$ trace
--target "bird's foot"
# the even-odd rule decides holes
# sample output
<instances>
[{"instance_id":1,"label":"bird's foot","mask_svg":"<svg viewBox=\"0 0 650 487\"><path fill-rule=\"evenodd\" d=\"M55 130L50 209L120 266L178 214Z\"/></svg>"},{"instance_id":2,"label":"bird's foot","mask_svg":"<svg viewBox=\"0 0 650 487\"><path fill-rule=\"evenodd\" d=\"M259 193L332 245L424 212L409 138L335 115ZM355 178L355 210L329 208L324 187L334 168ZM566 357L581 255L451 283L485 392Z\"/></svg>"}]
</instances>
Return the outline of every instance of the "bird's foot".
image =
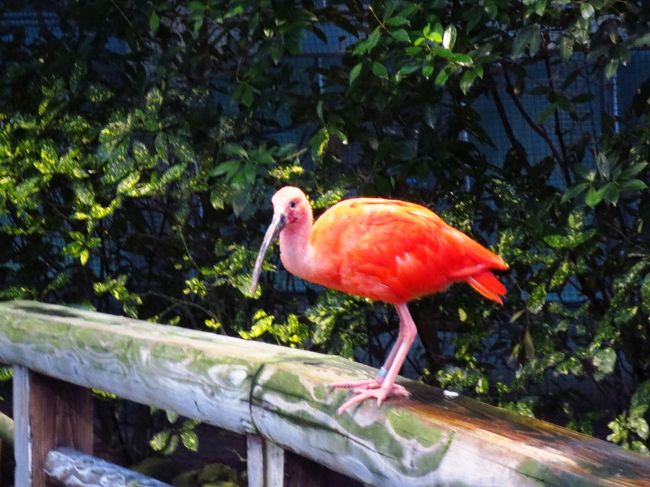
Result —
<instances>
[{"instance_id":1,"label":"bird's foot","mask_svg":"<svg viewBox=\"0 0 650 487\"><path fill-rule=\"evenodd\" d=\"M345 381L333 383L328 386L332 389L340 388L347 389L351 389L356 392L364 390L379 389L383 383L383 378L379 376L377 378L358 381ZM396 395L406 397L409 395L408 391L401 385L393 383L392 387L390 389L390 395Z\"/></svg>"},{"instance_id":2,"label":"bird's foot","mask_svg":"<svg viewBox=\"0 0 650 487\"><path fill-rule=\"evenodd\" d=\"M358 381L346 381L336 382L329 385L329 389L335 389L339 388L348 389L375 389L380 387L383 380L380 376L376 378Z\"/></svg>"},{"instance_id":3,"label":"bird's foot","mask_svg":"<svg viewBox=\"0 0 650 487\"><path fill-rule=\"evenodd\" d=\"M379 407L389 397L393 396L398 397L409 397L410 393L402 386L397 384L393 384L389 386L382 386L382 383L376 380L361 381L355 386L337 386L340 387L351 388L356 395L349 399L337 409L337 414L341 414L351 407L368 399L376 399ZM334 384L330 387L337 387Z\"/></svg>"}]
</instances>

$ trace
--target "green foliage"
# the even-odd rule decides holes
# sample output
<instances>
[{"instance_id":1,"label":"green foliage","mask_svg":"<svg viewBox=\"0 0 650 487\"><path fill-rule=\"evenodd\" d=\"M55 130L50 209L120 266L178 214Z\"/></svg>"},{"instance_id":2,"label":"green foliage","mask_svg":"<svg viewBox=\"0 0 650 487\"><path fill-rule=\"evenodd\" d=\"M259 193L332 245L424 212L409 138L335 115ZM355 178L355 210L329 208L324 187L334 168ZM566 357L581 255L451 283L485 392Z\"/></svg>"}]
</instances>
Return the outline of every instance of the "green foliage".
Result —
<instances>
[{"instance_id":1,"label":"green foliage","mask_svg":"<svg viewBox=\"0 0 650 487\"><path fill-rule=\"evenodd\" d=\"M248 296L249 273L269 215L272 190L286 184L300 185L312 196L317 212L351 193L415 200L437 210L451 223L492 245L509 263L507 304L500 309L461 285L412 305L426 349L414 367L423 379L523 412L596 433L610 424L611 440L642 452L648 446L646 385L650 379L650 279L649 230L650 82L639 86L632 109L615 120L593 102L600 94L584 79L610 78L629 62L633 49L650 44L646 26L650 12L643 2L537 0L465 2L432 1L330 2L323 8L313 4L239 0L133 3L60 1L52 8L20 1L5 3L3 10L31 8L37 37L20 24L1 24L0 69L0 299L28 298L82 305L156 321L382 362L387 349L385 332L396 327L396 318L386 306L308 286L284 272L274 259L266 264L261 293ZM296 57L306 36L335 43L322 27L331 23L352 40L339 60L305 65ZM151 446L160 451L196 447L192 429L172 424L153 436ZM455 323L453 344L443 347L430 329ZM528 154L523 137L534 137L546 153ZM504 132L507 142L494 140L496 132ZM544 107L533 113L530 99ZM494 116L483 120L486 104ZM284 143L290 130L295 144Z\"/></svg>"},{"instance_id":2,"label":"green foliage","mask_svg":"<svg viewBox=\"0 0 650 487\"><path fill-rule=\"evenodd\" d=\"M650 454L646 443L650 436L650 429L648 425L647 414L650 408L650 381L646 381L640 385L632 396L629 409L621 414L613 421L608 425L612 433L606 438L609 440L641 453Z\"/></svg>"},{"instance_id":3,"label":"green foliage","mask_svg":"<svg viewBox=\"0 0 650 487\"><path fill-rule=\"evenodd\" d=\"M245 480L240 478L236 470L226 465L218 463L206 464L201 468L180 474L173 479L173 485L176 487L235 487L247 484Z\"/></svg>"},{"instance_id":4,"label":"green foliage","mask_svg":"<svg viewBox=\"0 0 650 487\"><path fill-rule=\"evenodd\" d=\"M170 455L174 453L180 444L188 450L195 452L199 450L199 440L195 428L201 423L192 419L187 419L178 424L178 416L173 413L167 413L166 416L170 427L162 430L153 435L149 442L152 449L156 452L160 452L165 455Z\"/></svg>"}]
</instances>

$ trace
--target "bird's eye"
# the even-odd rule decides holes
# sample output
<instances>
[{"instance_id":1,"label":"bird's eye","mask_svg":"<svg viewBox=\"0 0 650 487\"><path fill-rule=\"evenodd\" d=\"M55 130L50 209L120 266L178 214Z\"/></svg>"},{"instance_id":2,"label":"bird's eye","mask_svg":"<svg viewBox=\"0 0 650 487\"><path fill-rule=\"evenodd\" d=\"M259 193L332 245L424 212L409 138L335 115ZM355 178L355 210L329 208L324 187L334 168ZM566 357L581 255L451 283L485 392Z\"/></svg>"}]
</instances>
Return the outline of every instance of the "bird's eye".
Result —
<instances>
[{"instance_id":1,"label":"bird's eye","mask_svg":"<svg viewBox=\"0 0 650 487\"><path fill-rule=\"evenodd\" d=\"M296 201L291 201L289 206L292 208L295 208L296 206Z\"/></svg>"}]
</instances>

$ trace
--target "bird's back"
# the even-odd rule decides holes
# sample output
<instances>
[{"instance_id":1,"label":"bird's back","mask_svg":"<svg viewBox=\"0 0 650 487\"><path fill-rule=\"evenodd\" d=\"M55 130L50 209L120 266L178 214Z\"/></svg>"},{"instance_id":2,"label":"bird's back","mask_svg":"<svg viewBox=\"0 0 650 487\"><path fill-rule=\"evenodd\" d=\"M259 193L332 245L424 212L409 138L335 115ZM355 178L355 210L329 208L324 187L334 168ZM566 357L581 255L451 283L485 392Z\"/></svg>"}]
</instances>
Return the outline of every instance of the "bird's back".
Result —
<instances>
[{"instance_id":1,"label":"bird's back","mask_svg":"<svg viewBox=\"0 0 650 487\"><path fill-rule=\"evenodd\" d=\"M500 257L459 231L448 225L433 212L422 206L402 201L371 198L357 198L342 201L328 210L317 220L310 234L310 261L319 270L309 277L314 282L349 293L392 303L402 303L446 289L453 282L466 281L485 296L498 302L506 290L488 269L504 269L508 267Z\"/></svg>"}]
</instances>

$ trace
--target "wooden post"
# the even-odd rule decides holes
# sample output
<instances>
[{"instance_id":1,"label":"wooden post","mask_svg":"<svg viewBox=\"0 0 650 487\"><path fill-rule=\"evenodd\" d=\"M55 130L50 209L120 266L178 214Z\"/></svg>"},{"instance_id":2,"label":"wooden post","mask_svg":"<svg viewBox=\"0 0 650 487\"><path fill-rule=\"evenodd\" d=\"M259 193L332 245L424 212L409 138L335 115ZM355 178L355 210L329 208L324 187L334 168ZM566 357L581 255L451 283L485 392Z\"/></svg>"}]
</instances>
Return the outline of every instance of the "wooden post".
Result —
<instances>
[{"instance_id":1,"label":"wooden post","mask_svg":"<svg viewBox=\"0 0 650 487\"><path fill-rule=\"evenodd\" d=\"M254 435L247 435L247 470L249 487L284 487L284 471L285 453L283 449L273 442Z\"/></svg>"},{"instance_id":2,"label":"wooden post","mask_svg":"<svg viewBox=\"0 0 650 487\"><path fill-rule=\"evenodd\" d=\"M15 433L14 447L16 463L15 484L23 487L43 487L47 485L44 467L46 457L49 451L58 446L70 447L85 453L92 454L93 444L93 412L91 391L72 384L38 374L22 366L14 366L13 389Z\"/></svg>"}]
</instances>

